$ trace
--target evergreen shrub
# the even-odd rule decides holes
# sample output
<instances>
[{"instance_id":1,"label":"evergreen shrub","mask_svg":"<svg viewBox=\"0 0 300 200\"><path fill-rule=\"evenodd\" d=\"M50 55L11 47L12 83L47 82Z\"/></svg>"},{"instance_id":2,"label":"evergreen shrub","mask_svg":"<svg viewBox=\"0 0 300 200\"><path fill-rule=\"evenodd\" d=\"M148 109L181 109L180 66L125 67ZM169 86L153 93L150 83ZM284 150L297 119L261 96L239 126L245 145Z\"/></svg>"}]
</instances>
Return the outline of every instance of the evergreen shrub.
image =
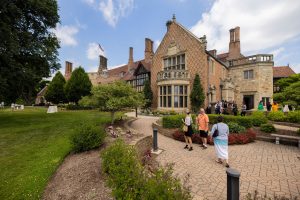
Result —
<instances>
[{"instance_id":1,"label":"evergreen shrub","mask_svg":"<svg viewBox=\"0 0 300 200\"><path fill-rule=\"evenodd\" d=\"M269 133L276 132L276 131L275 127L271 124L263 124L260 126L260 130L264 132Z\"/></svg>"}]
</instances>

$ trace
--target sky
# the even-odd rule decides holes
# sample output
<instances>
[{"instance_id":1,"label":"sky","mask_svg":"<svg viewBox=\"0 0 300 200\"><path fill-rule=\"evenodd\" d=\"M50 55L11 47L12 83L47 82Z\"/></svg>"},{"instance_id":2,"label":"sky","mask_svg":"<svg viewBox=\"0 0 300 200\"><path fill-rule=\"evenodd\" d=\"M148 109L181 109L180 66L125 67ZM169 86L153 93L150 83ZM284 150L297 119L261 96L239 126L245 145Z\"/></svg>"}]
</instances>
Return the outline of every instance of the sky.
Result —
<instances>
[{"instance_id":1,"label":"sky","mask_svg":"<svg viewBox=\"0 0 300 200\"><path fill-rule=\"evenodd\" d=\"M61 70L64 74L65 61L73 62L73 67L81 66L88 72L96 72L99 64L99 54L103 55L108 58L108 65L109 69L128 63L129 47L133 47L134 61L144 59L145 38L149 38L154 41L154 51L167 31L165 23L175 14L177 21L199 37L206 35L208 43L208 50L217 49L217 54L228 52L229 40L229 29L240 26L241 51L243 55L248 56L261 53L274 55L274 66L284 66L289 65L296 73L300 73L300 0L294 0L196 0L71 0L58 0L60 22L54 31L60 42L59 57L61 65ZM101 51L98 44L102 47Z\"/></svg>"}]
</instances>

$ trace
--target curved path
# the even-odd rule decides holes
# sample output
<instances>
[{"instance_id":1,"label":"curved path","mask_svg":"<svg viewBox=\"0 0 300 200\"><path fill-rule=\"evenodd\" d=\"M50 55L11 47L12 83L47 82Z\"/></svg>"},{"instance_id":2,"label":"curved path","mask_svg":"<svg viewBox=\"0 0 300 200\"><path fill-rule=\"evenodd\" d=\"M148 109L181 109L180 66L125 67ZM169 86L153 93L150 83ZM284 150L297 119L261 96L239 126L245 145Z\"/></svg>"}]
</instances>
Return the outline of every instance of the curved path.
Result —
<instances>
[{"instance_id":1,"label":"curved path","mask_svg":"<svg viewBox=\"0 0 300 200\"><path fill-rule=\"evenodd\" d=\"M231 167L241 171L240 186L241 200L249 193L253 194L256 189L260 194L271 196L278 195L276 196L295 197L300 198L300 152L298 148L294 147L274 144L265 142L257 141L257 142L245 145L235 145L229 147L229 160ZM174 172L183 180L185 176L190 175L189 183L192 187L192 193L195 199L226 199L226 168L214 161L215 155L213 146L209 146L207 150L203 150L198 145L194 145L194 150L191 152L183 149L184 143L171 139L158 133L158 144L159 148L164 150L157 158L158 162L163 165L170 163L174 163ZM157 117L139 116L138 119L131 123L131 127L137 131L146 135L152 135L152 123L158 119ZM134 116L135 113L127 113L128 116Z\"/></svg>"}]
</instances>

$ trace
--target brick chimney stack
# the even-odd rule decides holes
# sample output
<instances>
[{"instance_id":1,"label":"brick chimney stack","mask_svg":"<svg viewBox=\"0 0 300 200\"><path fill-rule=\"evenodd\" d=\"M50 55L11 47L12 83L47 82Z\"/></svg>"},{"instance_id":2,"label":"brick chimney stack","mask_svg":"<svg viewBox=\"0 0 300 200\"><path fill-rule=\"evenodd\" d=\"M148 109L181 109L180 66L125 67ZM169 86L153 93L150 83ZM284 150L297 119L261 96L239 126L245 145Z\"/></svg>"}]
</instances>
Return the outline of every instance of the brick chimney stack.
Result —
<instances>
[{"instance_id":1,"label":"brick chimney stack","mask_svg":"<svg viewBox=\"0 0 300 200\"><path fill-rule=\"evenodd\" d=\"M72 63L68 61L66 61L65 64L65 79L68 80L70 79L72 71Z\"/></svg>"},{"instance_id":2,"label":"brick chimney stack","mask_svg":"<svg viewBox=\"0 0 300 200\"><path fill-rule=\"evenodd\" d=\"M145 62L152 62L153 56L154 55L153 48L153 41L151 39L147 38L145 38L145 52L144 56Z\"/></svg>"},{"instance_id":3,"label":"brick chimney stack","mask_svg":"<svg viewBox=\"0 0 300 200\"><path fill-rule=\"evenodd\" d=\"M133 66L134 65L133 54L133 47L130 47L129 50L129 54L128 67L128 71L130 71L130 70Z\"/></svg>"},{"instance_id":4,"label":"brick chimney stack","mask_svg":"<svg viewBox=\"0 0 300 200\"><path fill-rule=\"evenodd\" d=\"M234 59L240 58L241 57L240 42L240 27L235 27L237 28L231 29L229 30L230 34L229 52L228 58L229 60Z\"/></svg>"},{"instance_id":5,"label":"brick chimney stack","mask_svg":"<svg viewBox=\"0 0 300 200\"><path fill-rule=\"evenodd\" d=\"M98 73L100 73L105 70L107 70L107 58L101 55L99 55L99 62Z\"/></svg>"}]
</instances>

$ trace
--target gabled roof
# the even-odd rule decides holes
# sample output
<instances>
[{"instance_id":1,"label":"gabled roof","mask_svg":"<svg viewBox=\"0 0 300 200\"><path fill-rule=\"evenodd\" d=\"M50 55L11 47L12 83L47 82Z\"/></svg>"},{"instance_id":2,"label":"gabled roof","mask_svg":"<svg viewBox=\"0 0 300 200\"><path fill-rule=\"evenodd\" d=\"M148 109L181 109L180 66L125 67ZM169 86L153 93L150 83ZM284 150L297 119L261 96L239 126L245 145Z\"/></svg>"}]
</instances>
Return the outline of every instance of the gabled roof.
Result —
<instances>
[{"instance_id":1,"label":"gabled roof","mask_svg":"<svg viewBox=\"0 0 300 200\"><path fill-rule=\"evenodd\" d=\"M274 65L273 70L273 78L279 78L290 77L288 76L292 75L296 73L288 66L277 66L275 67Z\"/></svg>"},{"instance_id":2,"label":"gabled roof","mask_svg":"<svg viewBox=\"0 0 300 200\"><path fill-rule=\"evenodd\" d=\"M107 76L98 76L97 78L97 82L100 83L110 83L119 80L124 80L126 81L134 79L134 72L137 70L138 66L142 65L146 70L146 71L150 72L151 68L151 63L147 63L143 58L143 60L139 60L134 62L132 68L131 66L132 71L128 71L128 64L123 65L116 68L107 70ZM88 74L92 74L94 73L90 73ZM121 73L123 73L122 75L121 77Z\"/></svg>"},{"instance_id":3,"label":"gabled roof","mask_svg":"<svg viewBox=\"0 0 300 200\"><path fill-rule=\"evenodd\" d=\"M172 23L174 23L178 25L180 27L195 39L202 44L203 44L201 40L194 34L189 30L187 29L182 25L176 21L172 21ZM212 57L218 62L224 66L227 67L225 63L222 62L219 58L214 56L213 54L206 50L205 52L207 52L205 53Z\"/></svg>"}]
</instances>

